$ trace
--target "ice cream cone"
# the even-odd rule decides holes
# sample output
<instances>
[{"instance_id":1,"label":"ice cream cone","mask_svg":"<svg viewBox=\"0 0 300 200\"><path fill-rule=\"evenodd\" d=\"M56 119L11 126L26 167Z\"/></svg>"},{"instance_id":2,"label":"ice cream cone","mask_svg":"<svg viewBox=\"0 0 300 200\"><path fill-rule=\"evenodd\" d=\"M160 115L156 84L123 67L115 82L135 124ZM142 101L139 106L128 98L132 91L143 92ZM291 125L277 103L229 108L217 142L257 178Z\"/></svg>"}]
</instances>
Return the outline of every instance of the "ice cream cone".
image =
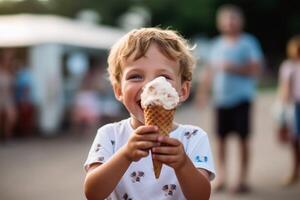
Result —
<instances>
[{"instance_id":1,"label":"ice cream cone","mask_svg":"<svg viewBox=\"0 0 300 200\"><path fill-rule=\"evenodd\" d=\"M145 107L144 112L145 124L148 125L156 125L159 129L159 134L168 136L172 129L173 121L176 109L173 109L169 110L165 109L161 106L150 106L152 105ZM158 161L152 159L155 176L157 179L159 178L162 166L162 163Z\"/></svg>"},{"instance_id":2,"label":"ice cream cone","mask_svg":"<svg viewBox=\"0 0 300 200\"><path fill-rule=\"evenodd\" d=\"M179 96L175 88L171 84L165 77L160 76L147 83L143 88L141 95L141 105L144 110L144 115L145 125L154 125L158 126L159 130L159 134L168 136L172 129L175 112L176 108L179 103ZM152 158L155 176L157 178L159 178L161 171L162 163L157 161Z\"/></svg>"}]
</instances>

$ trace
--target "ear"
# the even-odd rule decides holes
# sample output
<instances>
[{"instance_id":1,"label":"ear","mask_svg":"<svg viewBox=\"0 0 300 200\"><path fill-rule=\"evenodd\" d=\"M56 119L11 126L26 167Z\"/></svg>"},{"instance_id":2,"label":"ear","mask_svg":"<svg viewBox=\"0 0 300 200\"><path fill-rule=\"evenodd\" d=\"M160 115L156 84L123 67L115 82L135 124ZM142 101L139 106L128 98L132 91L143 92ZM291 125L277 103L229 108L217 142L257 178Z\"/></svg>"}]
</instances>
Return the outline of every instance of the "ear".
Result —
<instances>
[{"instance_id":1,"label":"ear","mask_svg":"<svg viewBox=\"0 0 300 200\"><path fill-rule=\"evenodd\" d=\"M121 102L122 102L123 98L123 96L121 86L120 84L115 83L114 85L113 83L113 88L114 94L117 100Z\"/></svg>"},{"instance_id":2,"label":"ear","mask_svg":"<svg viewBox=\"0 0 300 200\"><path fill-rule=\"evenodd\" d=\"M185 81L181 84L181 88L180 92L179 97L180 102L184 102L189 96L190 95L191 83L190 81Z\"/></svg>"}]
</instances>

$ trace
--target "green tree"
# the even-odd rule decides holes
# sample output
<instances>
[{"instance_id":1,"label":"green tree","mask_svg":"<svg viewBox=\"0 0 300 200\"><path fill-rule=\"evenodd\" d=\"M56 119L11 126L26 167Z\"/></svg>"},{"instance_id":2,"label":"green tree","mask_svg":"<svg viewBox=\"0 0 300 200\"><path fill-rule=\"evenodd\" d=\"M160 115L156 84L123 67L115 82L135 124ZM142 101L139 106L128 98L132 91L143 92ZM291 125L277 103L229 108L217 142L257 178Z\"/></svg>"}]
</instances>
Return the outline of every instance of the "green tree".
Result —
<instances>
[{"instance_id":1,"label":"green tree","mask_svg":"<svg viewBox=\"0 0 300 200\"><path fill-rule=\"evenodd\" d=\"M201 33L209 36L213 36L217 34L217 30L215 24L215 17L216 9L221 5L227 3L235 4L241 7L245 13L246 21L246 31L250 32L257 36L260 41L267 56L280 58L284 55L286 42L291 36L300 32L300 1L296 0L199 0L187 0L183 1L167 0L49 0L46 2L41 2L37 0L25 0L20 2L14 2L4 1L0 2L0 14L27 13L49 13L71 17L75 17L80 10L85 9L90 9L94 10L100 14L102 24L117 26L120 16L129 11L135 6L143 7L151 13L151 26L171 27L176 29L182 34L187 37L192 37Z\"/></svg>"},{"instance_id":2,"label":"green tree","mask_svg":"<svg viewBox=\"0 0 300 200\"><path fill-rule=\"evenodd\" d=\"M214 23L214 9L216 0L188 0L184 1L164 0L154 0L150 1L144 0L139 2L141 5L146 7L151 12L152 16L152 25L155 26L159 25L163 27L172 27L178 30L182 33L187 36L191 36L196 34L200 32L205 32L209 33L213 31Z\"/></svg>"}]
</instances>

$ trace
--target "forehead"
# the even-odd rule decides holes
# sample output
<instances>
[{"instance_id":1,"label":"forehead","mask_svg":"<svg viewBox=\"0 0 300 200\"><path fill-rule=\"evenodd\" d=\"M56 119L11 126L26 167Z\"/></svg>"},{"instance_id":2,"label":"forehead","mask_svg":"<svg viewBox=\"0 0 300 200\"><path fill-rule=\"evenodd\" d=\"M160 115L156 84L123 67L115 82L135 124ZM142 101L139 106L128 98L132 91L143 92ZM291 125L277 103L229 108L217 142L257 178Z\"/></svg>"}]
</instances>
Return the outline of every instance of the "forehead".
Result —
<instances>
[{"instance_id":1,"label":"forehead","mask_svg":"<svg viewBox=\"0 0 300 200\"><path fill-rule=\"evenodd\" d=\"M154 44L151 44L145 55L140 58L136 59L134 58L135 54L132 54L127 60L124 65L124 67L128 66L132 66L149 67L157 67L168 68L172 68L176 69L179 68L179 61L171 59L164 55L161 51L157 44L153 43Z\"/></svg>"}]
</instances>

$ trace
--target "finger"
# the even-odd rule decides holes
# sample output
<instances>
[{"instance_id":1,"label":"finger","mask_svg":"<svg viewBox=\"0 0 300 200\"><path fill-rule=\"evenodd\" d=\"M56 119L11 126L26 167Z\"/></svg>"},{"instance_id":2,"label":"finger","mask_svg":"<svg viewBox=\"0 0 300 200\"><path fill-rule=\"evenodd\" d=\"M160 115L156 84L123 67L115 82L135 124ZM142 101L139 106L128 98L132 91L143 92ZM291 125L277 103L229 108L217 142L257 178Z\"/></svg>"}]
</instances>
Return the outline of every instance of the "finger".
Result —
<instances>
[{"instance_id":1,"label":"finger","mask_svg":"<svg viewBox=\"0 0 300 200\"><path fill-rule=\"evenodd\" d=\"M170 146L177 146L181 145L181 142L178 140L177 139L166 136L159 136L158 138L158 142L169 145Z\"/></svg>"},{"instance_id":2,"label":"finger","mask_svg":"<svg viewBox=\"0 0 300 200\"><path fill-rule=\"evenodd\" d=\"M138 149L148 150L154 147L156 147L160 144L159 143L148 141L139 141L141 142L137 142L137 144L136 144Z\"/></svg>"},{"instance_id":3,"label":"finger","mask_svg":"<svg viewBox=\"0 0 300 200\"><path fill-rule=\"evenodd\" d=\"M159 127L150 125L148 126L142 126L138 127L135 131L136 134L141 135L147 134L156 133L158 132L158 128Z\"/></svg>"},{"instance_id":4,"label":"finger","mask_svg":"<svg viewBox=\"0 0 300 200\"><path fill-rule=\"evenodd\" d=\"M178 156L172 155L166 155L156 154L152 154L152 158L155 160L159 161L166 164L170 164L178 161Z\"/></svg>"},{"instance_id":5,"label":"finger","mask_svg":"<svg viewBox=\"0 0 300 200\"><path fill-rule=\"evenodd\" d=\"M179 151L177 147L167 146L156 146L158 147L153 147L152 150L153 153L156 154L172 155L176 155L180 152Z\"/></svg>"},{"instance_id":6,"label":"finger","mask_svg":"<svg viewBox=\"0 0 300 200\"><path fill-rule=\"evenodd\" d=\"M139 135L136 136L136 140L139 141L148 141L157 142L158 140L159 134L157 133L152 134L154 133L151 134Z\"/></svg>"},{"instance_id":7,"label":"finger","mask_svg":"<svg viewBox=\"0 0 300 200\"><path fill-rule=\"evenodd\" d=\"M134 157L140 158L143 157L147 157L149 155L149 151L141 150L136 150L134 154Z\"/></svg>"}]
</instances>

